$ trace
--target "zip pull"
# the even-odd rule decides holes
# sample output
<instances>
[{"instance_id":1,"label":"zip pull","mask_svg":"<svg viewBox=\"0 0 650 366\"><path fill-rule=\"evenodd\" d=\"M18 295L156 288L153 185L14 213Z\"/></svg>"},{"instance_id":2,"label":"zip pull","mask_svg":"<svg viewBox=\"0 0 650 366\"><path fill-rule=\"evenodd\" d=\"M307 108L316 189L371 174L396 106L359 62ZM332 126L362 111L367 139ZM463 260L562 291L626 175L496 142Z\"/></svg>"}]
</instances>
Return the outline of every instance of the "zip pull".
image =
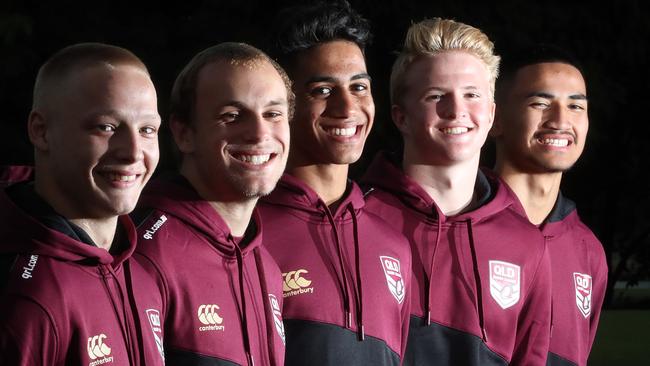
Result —
<instances>
[{"instance_id":1,"label":"zip pull","mask_svg":"<svg viewBox=\"0 0 650 366\"><path fill-rule=\"evenodd\" d=\"M250 366L254 366L255 365L253 357L250 353L247 353L248 363Z\"/></svg>"},{"instance_id":2,"label":"zip pull","mask_svg":"<svg viewBox=\"0 0 650 366\"><path fill-rule=\"evenodd\" d=\"M360 341L364 341L365 339L365 334L364 325L362 324L360 324L358 328L359 328L357 333L358 335L358 340Z\"/></svg>"},{"instance_id":3,"label":"zip pull","mask_svg":"<svg viewBox=\"0 0 650 366\"><path fill-rule=\"evenodd\" d=\"M351 328L351 323L352 325L351 318L351 312L348 310L347 309L345 314L346 320L346 328Z\"/></svg>"},{"instance_id":4,"label":"zip pull","mask_svg":"<svg viewBox=\"0 0 650 366\"><path fill-rule=\"evenodd\" d=\"M483 337L484 343L488 343L488 339L487 334L485 327L483 327L481 328Z\"/></svg>"},{"instance_id":5,"label":"zip pull","mask_svg":"<svg viewBox=\"0 0 650 366\"><path fill-rule=\"evenodd\" d=\"M427 310L426 321L426 326L430 326L431 322L431 311L429 310Z\"/></svg>"}]
</instances>

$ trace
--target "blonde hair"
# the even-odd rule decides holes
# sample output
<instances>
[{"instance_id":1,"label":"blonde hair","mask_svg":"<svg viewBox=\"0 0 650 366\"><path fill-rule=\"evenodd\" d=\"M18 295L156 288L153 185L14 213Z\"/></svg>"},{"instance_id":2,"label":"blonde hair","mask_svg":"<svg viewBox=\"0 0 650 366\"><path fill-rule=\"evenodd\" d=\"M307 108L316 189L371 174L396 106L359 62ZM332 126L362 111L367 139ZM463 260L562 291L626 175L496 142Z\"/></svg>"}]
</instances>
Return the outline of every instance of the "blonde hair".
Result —
<instances>
[{"instance_id":1,"label":"blonde hair","mask_svg":"<svg viewBox=\"0 0 650 366\"><path fill-rule=\"evenodd\" d=\"M478 58L485 64L490 75L490 96L494 98L495 83L498 76L500 57L494 54L494 44L482 31L469 25L449 19L433 18L414 24L408 29L403 48L393 66L390 81L390 93L391 103L396 104L406 91L405 76L410 65L420 56L432 56L447 51L461 51L466 52Z\"/></svg>"}]
</instances>

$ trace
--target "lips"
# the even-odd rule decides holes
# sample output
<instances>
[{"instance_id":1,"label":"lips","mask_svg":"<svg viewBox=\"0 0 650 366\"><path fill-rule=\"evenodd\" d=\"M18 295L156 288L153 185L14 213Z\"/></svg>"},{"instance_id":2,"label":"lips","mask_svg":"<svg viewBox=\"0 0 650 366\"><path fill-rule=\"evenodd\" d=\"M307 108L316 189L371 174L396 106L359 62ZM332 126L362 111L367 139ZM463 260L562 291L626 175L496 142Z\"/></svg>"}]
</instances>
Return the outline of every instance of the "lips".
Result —
<instances>
[{"instance_id":1,"label":"lips","mask_svg":"<svg viewBox=\"0 0 650 366\"><path fill-rule=\"evenodd\" d=\"M440 130L443 134L450 135L460 135L468 132L473 129L466 127L458 126L456 127L447 127L439 128L439 132Z\"/></svg>"},{"instance_id":2,"label":"lips","mask_svg":"<svg viewBox=\"0 0 650 366\"><path fill-rule=\"evenodd\" d=\"M535 136L537 143L538 143L544 146L561 148L566 147L574 143L574 136L569 133L559 133L537 133Z\"/></svg>"},{"instance_id":3,"label":"lips","mask_svg":"<svg viewBox=\"0 0 650 366\"><path fill-rule=\"evenodd\" d=\"M320 125L321 129L328 135L337 138L348 138L352 137L357 136L361 129L361 125L347 126L328 126Z\"/></svg>"},{"instance_id":4,"label":"lips","mask_svg":"<svg viewBox=\"0 0 650 366\"><path fill-rule=\"evenodd\" d=\"M233 155L236 159L249 164L256 165L261 165L267 162L271 159L272 154L268 153L269 154L260 154L252 155L243 154Z\"/></svg>"}]
</instances>

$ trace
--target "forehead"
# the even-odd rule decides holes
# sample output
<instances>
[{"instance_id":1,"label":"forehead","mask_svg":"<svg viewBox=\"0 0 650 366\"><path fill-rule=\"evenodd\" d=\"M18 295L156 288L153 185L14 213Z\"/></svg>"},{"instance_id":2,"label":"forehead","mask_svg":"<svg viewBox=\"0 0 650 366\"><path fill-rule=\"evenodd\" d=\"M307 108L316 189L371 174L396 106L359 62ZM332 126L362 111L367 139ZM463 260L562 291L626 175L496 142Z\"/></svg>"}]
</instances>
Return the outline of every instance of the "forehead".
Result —
<instances>
[{"instance_id":1,"label":"forehead","mask_svg":"<svg viewBox=\"0 0 650 366\"><path fill-rule=\"evenodd\" d=\"M197 75L197 96L200 100L201 95L221 96L225 98L236 98L237 96L250 95L255 98L268 99L270 98L275 99L280 97L286 100L287 94L284 82L276 69L267 61L259 59L254 59L243 61L228 61L222 60L210 63L204 66Z\"/></svg>"},{"instance_id":2,"label":"forehead","mask_svg":"<svg viewBox=\"0 0 650 366\"><path fill-rule=\"evenodd\" d=\"M327 42L318 45L300 53L297 57L294 72L296 78L307 78L315 76L339 76L345 78L362 73L366 73L366 65L364 56L360 48L353 42L342 40Z\"/></svg>"},{"instance_id":3,"label":"forehead","mask_svg":"<svg viewBox=\"0 0 650 366\"><path fill-rule=\"evenodd\" d=\"M461 51L446 51L430 56L420 56L413 62L407 71L407 83L412 85L425 84L437 84L431 86L465 86L482 87L488 85L490 75L487 66L477 57L467 52Z\"/></svg>"},{"instance_id":4,"label":"forehead","mask_svg":"<svg viewBox=\"0 0 650 366\"><path fill-rule=\"evenodd\" d=\"M518 70L513 80L513 90L520 93L544 91L554 94L562 93L579 94L586 95L586 88L585 81L580 71L573 66L565 63L557 62L549 62L530 65L525 66Z\"/></svg>"}]
</instances>

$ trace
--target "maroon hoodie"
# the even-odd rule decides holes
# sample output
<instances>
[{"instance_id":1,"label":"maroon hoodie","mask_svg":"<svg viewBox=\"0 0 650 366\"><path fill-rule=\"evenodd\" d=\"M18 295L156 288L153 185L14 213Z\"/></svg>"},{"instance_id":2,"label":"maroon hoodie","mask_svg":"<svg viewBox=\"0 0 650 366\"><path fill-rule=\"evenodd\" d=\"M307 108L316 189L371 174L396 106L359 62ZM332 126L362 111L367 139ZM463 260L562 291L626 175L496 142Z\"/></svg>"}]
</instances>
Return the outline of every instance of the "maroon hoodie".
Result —
<instances>
[{"instance_id":1,"label":"maroon hoodie","mask_svg":"<svg viewBox=\"0 0 650 366\"><path fill-rule=\"evenodd\" d=\"M480 205L476 210L450 217L444 216L427 193L418 184L403 173L399 167L389 161L384 154L380 154L371 165L362 182L372 190L366 195L367 207L405 234L411 244L413 259L413 284L409 340L404 365L545 365L550 331L551 289L549 263L543 239L538 230L524 218L513 203L516 198L498 183L498 179L487 177L479 171L476 190Z\"/></svg>"},{"instance_id":2,"label":"maroon hoodie","mask_svg":"<svg viewBox=\"0 0 650 366\"><path fill-rule=\"evenodd\" d=\"M0 365L164 365L162 350L162 332L159 315L162 308L162 300L153 279L141 264L129 258L135 248L136 236L135 227L127 216L119 217L119 224L124 232L126 247L113 256L105 250L74 238L76 232L54 229L56 223L71 227L69 222L56 214L50 215L46 225L21 209L3 189L0 193L0 254L3 264L0 288ZM17 184L5 190L24 189Z\"/></svg>"},{"instance_id":3,"label":"maroon hoodie","mask_svg":"<svg viewBox=\"0 0 650 366\"><path fill-rule=\"evenodd\" d=\"M286 365L374 365L398 365L405 349L408 331L411 257L408 243L404 237L384 223L380 218L365 210L363 196L357 185L350 181L348 190L335 211L331 211L312 189L295 177L284 175L271 195L262 199L260 210L265 227L265 245L279 264L284 281L284 315L287 334Z\"/></svg>"},{"instance_id":4,"label":"maroon hoodie","mask_svg":"<svg viewBox=\"0 0 650 366\"><path fill-rule=\"evenodd\" d=\"M549 365L557 366L572 365L585 366L593 343L604 298L607 281L607 264L605 254L601 244L591 231L579 218L574 203L560 194L553 210L545 222L539 227L545 237L550 256L553 280L552 321L553 325L549 350Z\"/></svg>"},{"instance_id":5,"label":"maroon hoodie","mask_svg":"<svg viewBox=\"0 0 650 366\"><path fill-rule=\"evenodd\" d=\"M9 166L0 166L0 187L4 187L13 183L23 181L29 180L33 178L33 167L29 166L21 166L11 165Z\"/></svg>"},{"instance_id":6,"label":"maroon hoodie","mask_svg":"<svg viewBox=\"0 0 650 366\"><path fill-rule=\"evenodd\" d=\"M232 236L227 225L210 203L202 199L182 176L171 179L154 181L144 191L137 214L147 210L148 218L138 227L139 243L136 256L141 255L152 263L164 294L163 310L166 328L165 348L167 364L175 365L282 365L284 358L284 329L281 316L282 300L282 284L277 266L265 249L260 246L263 236L259 218L255 211L244 239L240 240Z\"/></svg>"}]
</instances>

